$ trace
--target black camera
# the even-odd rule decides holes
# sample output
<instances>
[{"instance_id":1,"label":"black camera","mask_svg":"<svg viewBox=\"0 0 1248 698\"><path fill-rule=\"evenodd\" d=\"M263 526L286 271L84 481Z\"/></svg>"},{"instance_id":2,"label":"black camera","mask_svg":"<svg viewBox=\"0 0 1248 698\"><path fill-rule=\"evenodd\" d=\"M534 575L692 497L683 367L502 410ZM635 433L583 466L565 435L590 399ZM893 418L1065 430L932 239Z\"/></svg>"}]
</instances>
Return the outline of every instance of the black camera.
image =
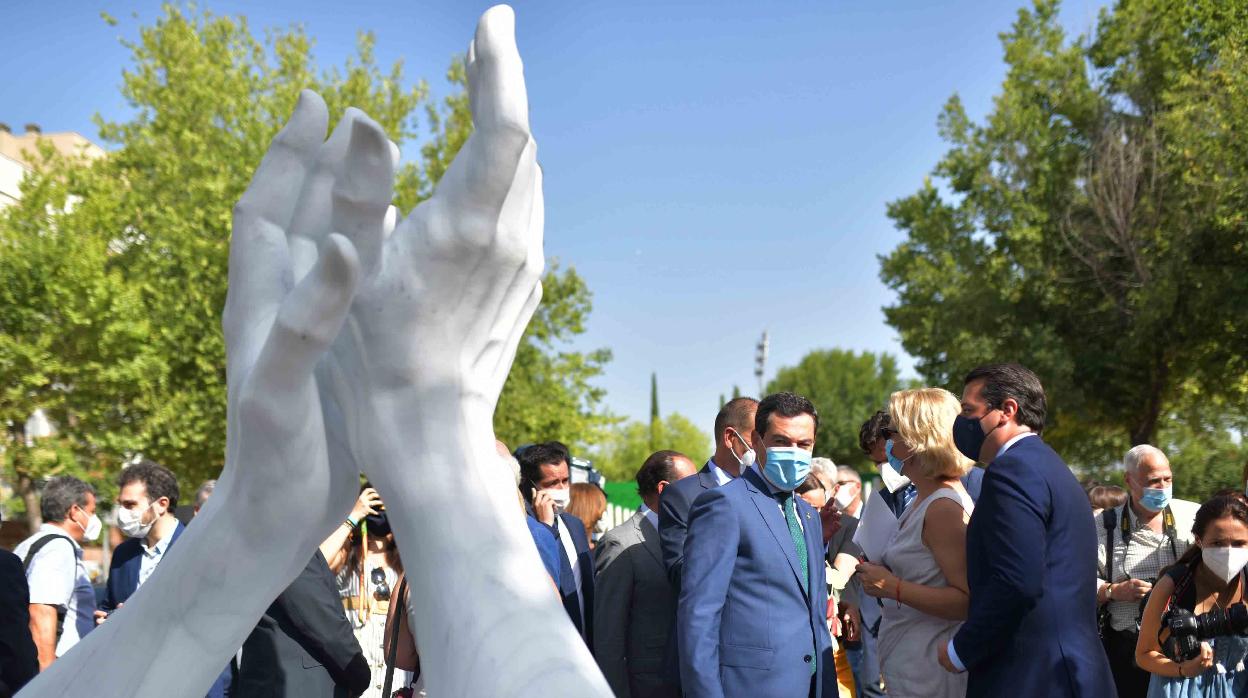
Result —
<instances>
[{"instance_id":1,"label":"black camera","mask_svg":"<svg viewBox=\"0 0 1248 698\"><path fill-rule=\"evenodd\" d=\"M1243 604L1235 604L1224 610L1216 606L1206 613L1196 615L1186 609L1180 608L1172 608L1164 626L1169 632L1169 636L1164 642L1162 648L1166 655L1175 661L1185 661L1196 657L1199 653L1200 641L1216 637L1234 635L1248 636L1248 607Z\"/></svg>"}]
</instances>

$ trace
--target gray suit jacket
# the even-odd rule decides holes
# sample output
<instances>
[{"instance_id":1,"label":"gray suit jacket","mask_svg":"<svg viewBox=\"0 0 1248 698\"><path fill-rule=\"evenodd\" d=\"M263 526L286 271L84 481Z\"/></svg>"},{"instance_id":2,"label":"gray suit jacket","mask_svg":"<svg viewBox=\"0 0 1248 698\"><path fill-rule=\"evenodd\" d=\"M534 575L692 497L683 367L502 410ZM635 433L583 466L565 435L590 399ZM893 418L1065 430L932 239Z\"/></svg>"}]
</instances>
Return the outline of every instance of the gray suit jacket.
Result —
<instances>
[{"instance_id":1,"label":"gray suit jacket","mask_svg":"<svg viewBox=\"0 0 1248 698\"><path fill-rule=\"evenodd\" d=\"M627 521L606 533L595 549L596 586L594 610L595 624L594 645L596 659L617 698L678 697L678 687L670 682L665 667L665 655L676 612L676 598L667 578L657 529L639 512Z\"/></svg>"}]
</instances>

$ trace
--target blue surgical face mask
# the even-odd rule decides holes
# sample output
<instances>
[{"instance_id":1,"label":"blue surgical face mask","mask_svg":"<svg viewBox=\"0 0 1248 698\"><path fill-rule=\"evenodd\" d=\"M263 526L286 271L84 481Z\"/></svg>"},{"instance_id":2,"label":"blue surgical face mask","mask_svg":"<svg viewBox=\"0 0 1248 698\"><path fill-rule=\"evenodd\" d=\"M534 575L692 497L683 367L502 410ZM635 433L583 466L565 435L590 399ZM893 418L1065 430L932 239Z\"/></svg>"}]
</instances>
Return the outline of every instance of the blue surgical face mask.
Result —
<instances>
[{"instance_id":1,"label":"blue surgical face mask","mask_svg":"<svg viewBox=\"0 0 1248 698\"><path fill-rule=\"evenodd\" d=\"M1154 512L1162 511L1169 503L1172 497L1172 487L1167 487L1163 488L1144 488L1140 500L1140 504L1147 509Z\"/></svg>"},{"instance_id":2,"label":"blue surgical face mask","mask_svg":"<svg viewBox=\"0 0 1248 698\"><path fill-rule=\"evenodd\" d=\"M776 447L767 449L763 473L767 479L777 488L791 492L804 482L811 470L812 452L795 447Z\"/></svg>"},{"instance_id":3,"label":"blue surgical face mask","mask_svg":"<svg viewBox=\"0 0 1248 698\"><path fill-rule=\"evenodd\" d=\"M902 474L902 470L906 461L910 458L902 459L897 458L893 453L894 442L890 439L886 441L885 448L885 452L889 463L898 474Z\"/></svg>"}]
</instances>

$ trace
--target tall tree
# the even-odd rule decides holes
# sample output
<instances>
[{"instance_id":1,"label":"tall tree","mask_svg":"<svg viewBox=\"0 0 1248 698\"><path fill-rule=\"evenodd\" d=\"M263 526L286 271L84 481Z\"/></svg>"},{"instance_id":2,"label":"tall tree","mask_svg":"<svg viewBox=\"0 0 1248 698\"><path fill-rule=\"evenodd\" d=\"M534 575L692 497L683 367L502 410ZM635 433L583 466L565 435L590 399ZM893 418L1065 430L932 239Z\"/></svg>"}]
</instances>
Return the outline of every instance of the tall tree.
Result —
<instances>
[{"instance_id":1,"label":"tall tree","mask_svg":"<svg viewBox=\"0 0 1248 698\"><path fill-rule=\"evenodd\" d=\"M650 407L650 449L652 452L657 450L657 432L660 428L660 415L658 398L657 379L657 374L653 371L651 376Z\"/></svg>"},{"instance_id":2,"label":"tall tree","mask_svg":"<svg viewBox=\"0 0 1248 698\"><path fill-rule=\"evenodd\" d=\"M634 478L638 469L650 454L659 450L674 450L685 454L696 463L701 463L709 458L711 451L711 441L708 435L689 419L678 413L671 413L666 418L652 420L650 425L635 420L620 423L608 429L594 452L594 465L612 481L628 481Z\"/></svg>"},{"instance_id":3,"label":"tall tree","mask_svg":"<svg viewBox=\"0 0 1248 698\"><path fill-rule=\"evenodd\" d=\"M767 387L768 393L790 391L809 398L819 411L820 423L816 437L815 455L828 457L838 464L865 464L866 460L858 447L857 433L862 422L887 404L888 396L902 386L895 358L888 354L860 353L839 349L810 351L794 366L780 368Z\"/></svg>"},{"instance_id":4,"label":"tall tree","mask_svg":"<svg viewBox=\"0 0 1248 698\"><path fill-rule=\"evenodd\" d=\"M1056 0L1037 0L1002 37L1009 72L985 122L972 123L955 95L939 119L940 133L952 146L933 170L951 196L928 179L915 195L890 203L888 213L907 238L881 261L881 278L898 293L898 302L884 311L927 382L959 389L961 375L977 363L1015 359L1035 369L1045 382L1051 403L1049 438L1077 463L1093 466L1119 459L1129 444L1156 441L1163 418L1195 388L1208 398L1240 395L1246 364L1241 348L1247 332L1243 209L1224 203L1244 201L1244 163L1231 154L1243 147L1228 129L1192 127L1192 111L1213 125L1243 109L1245 93L1233 89L1243 62L1245 3L1122 0L1101 15L1094 37L1070 43L1059 25ZM1197 182L1188 174L1198 147L1218 174ZM1224 100L1212 107L1206 97L1220 78Z\"/></svg>"},{"instance_id":5,"label":"tall tree","mask_svg":"<svg viewBox=\"0 0 1248 698\"><path fill-rule=\"evenodd\" d=\"M455 91L439 104L429 103L426 84L408 80L399 61L384 71L375 61L371 34L359 34L357 53L341 67L320 72L311 53L312 42L301 29L270 31L265 42L257 40L245 20L166 4L160 17L128 43L133 63L123 71L121 93L134 110L128 121L96 121L113 150L91 166L51 159L23 184L23 203L0 215L0 385L0 409L8 424L4 461L21 497L15 504L30 511L36 482L52 473L77 472L105 485L122 460L138 452L169 465L189 487L220 471L225 449L224 348L219 321L225 297L231 211L273 136L289 114L300 90L308 86L325 96L334 122L349 105L364 109L400 146L417 138L422 104L429 131L418 157L401 169L395 203L407 209L426 197L471 131L462 59L453 60L448 75ZM526 333L500 403L499 435L513 441L560 437L583 445L608 421L599 408L602 392L591 384L610 352L572 352L567 343L582 331L591 307L589 288L573 269L553 265L544 280L545 297ZM20 425L39 406L60 426L60 440L27 449Z\"/></svg>"}]
</instances>

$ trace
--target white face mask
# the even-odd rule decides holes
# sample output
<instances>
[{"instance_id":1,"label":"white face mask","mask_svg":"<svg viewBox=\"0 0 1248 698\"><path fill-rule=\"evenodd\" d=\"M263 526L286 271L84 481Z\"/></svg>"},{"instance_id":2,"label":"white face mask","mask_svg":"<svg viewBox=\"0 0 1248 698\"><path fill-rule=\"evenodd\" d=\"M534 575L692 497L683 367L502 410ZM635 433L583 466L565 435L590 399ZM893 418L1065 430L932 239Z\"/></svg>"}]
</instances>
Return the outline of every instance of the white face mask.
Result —
<instances>
[{"instance_id":1,"label":"white face mask","mask_svg":"<svg viewBox=\"0 0 1248 698\"><path fill-rule=\"evenodd\" d=\"M847 510L855 498L855 494L848 486L842 486L837 488L834 500L838 508L843 511Z\"/></svg>"},{"instance_id":2,"label":"white face mask","mask_svg":"<svg viewBox=\"0 0 1248 698\"><path fill-rule=\"evenodd\" d=\"M152 508L152 504L150 503L145 507L132 510L121 508L117 509L118 528L126 535L132 538L141 538L147 535L155 523L156 517L146 524L142 523L142 518L145 512Z\"/></svg>"},{"instance_id":3,"label":"white face mask","mask_svg":"<svg viewBox=\"0 0 1248 698\"><path fill-rule=\"evenodd\" d=\"M1201 559L1204 565L1225 582L1228 583L1238 575L1248 562L1248 548L1215 547L1201 549Z\"/></svg>"},{"instance_id":4,"label":"white face mask","mask_svg":"<svg viewBox=\"0 0 1248 698\"><path fill-rule=\"evenodd\" d=\"M556 489L550 489L544 490L545 492L560 509L566 509L570 498L570 488L560 488Z\"/></svg>"},{"instance_id":5,"label":"white face mask","mask_svg":"<svg viewBox=\"0 0 1248 698\"><path fill-rule=\"evenodd\" d=\"M98 539L102 531L102 523L98 515L92 514L89 519L84 532L84 539L88 541L94 541Z\"/></svg>"},{"instance_id":6,"label":"white face mask","mask_svg":"<svg viewBox=\"0 0 1248 698\"><path fill-rule=\"evenodd\" d=\"M890 493L894 492L910 483L910 479L901 474L886 461L878 465L878 469L883 483Z\"/></svg>"},{"instance_id":7,"label":"white face mask","mask_svg":"<svg viewBox=\"0 0 1248 698\"><path fill-rule=\"evenodd\" d=\"M93 541L99 538L102 531L102 522L97 515L91 514L84 529L83 538L84 541ZM83 525L73 522L81 527Z\"/></svg>"},{"instance_id":8,"label":"white face mask","mask_svg":"<svg viewBox=\"0 0 1248 698\"><path fill-rule=\"evenodd\" d=\"M738 457L734 449L733 456L737 459L742 469L752 467L756 462L756 453L751 447L749 443L734 428L734 433L746 448L746 452Z\"/></svg>"}]
</instances>

